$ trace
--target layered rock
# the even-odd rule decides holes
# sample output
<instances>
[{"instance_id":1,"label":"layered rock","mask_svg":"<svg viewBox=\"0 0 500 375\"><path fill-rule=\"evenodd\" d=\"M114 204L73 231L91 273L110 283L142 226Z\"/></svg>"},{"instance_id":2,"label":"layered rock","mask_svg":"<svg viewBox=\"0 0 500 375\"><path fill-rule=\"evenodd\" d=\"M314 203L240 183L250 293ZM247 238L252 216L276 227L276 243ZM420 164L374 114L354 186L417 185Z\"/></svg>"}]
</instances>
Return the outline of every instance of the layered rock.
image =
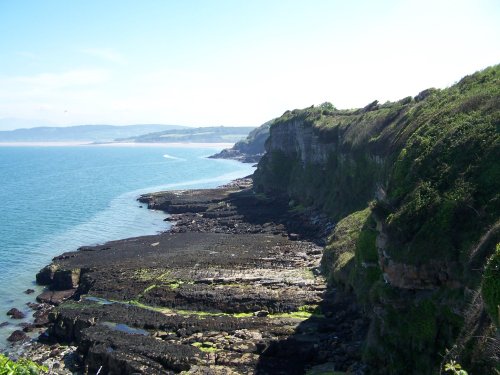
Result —
<instances>
[{"instance_id":1,"label":"layered rock","mask_svg":"<svg viewBox=\"0 0 500 375\"><path fill-rule=\"evenodd\" d=\"M63 302L50 313L47 339L76 345L83 368L90 373L178 373L182 371L192 374L303 374L307 368L326 363L334 370L361 369L360 358L361 339L367 327L366 322L350 302L336 303L334 291L327 291L325 282L318 269L322 254L320 228L329 226L324 215L290 212L286 202L264 199L251 191L251 180L242 180L220 189L164 192L147 195L139 198L151 207L182 212L171 216L177 222L171 231L163 234L116 241L99 246L88 247L54 258L53 264L41 270L38 280L50 280L49 287L55 292L63 286L77 286L74 299Z\"/></svg>"}]
</instances>

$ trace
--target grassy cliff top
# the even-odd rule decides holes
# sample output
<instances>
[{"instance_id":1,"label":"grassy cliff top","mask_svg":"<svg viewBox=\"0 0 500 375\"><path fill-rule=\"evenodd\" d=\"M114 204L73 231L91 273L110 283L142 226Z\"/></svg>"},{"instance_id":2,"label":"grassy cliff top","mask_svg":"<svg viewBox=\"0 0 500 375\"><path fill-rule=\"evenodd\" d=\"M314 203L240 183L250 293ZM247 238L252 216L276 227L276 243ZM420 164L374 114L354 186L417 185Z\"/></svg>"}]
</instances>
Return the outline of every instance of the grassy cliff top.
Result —
<instances>
[{"instance_id":1,"label":"grassy cliff top","mask_svg":"<svg viewBox=\"0 0 500 375\"><path fill-rule=\"evenodd\" d=\"M449 120L459 120L455 115L459 113L465 116L480 117L485 115L494 117L493 121L499 121L500 97L500 64L465 77L456 84L446 89L437 89L431 88L423 91L414 97L407 97L395 102L387 102L382 104L377 101L372 102L363 108L339 110L329 103L325 103L317 107L310 107L286 112L272 123L272 127L283 125L295 121L300 121L306 126L312 126L314 131L321 135L320 140L326 143L331 142L337 139L342 139L342 146L347 149L374 147L381 153L387 153L394 149L394 145L398 149L409 137L417 129L423 126L439 131L445 130L452 126L451 122L444 123L439 119L444 116Z\"/></svg>"}]
</instances>

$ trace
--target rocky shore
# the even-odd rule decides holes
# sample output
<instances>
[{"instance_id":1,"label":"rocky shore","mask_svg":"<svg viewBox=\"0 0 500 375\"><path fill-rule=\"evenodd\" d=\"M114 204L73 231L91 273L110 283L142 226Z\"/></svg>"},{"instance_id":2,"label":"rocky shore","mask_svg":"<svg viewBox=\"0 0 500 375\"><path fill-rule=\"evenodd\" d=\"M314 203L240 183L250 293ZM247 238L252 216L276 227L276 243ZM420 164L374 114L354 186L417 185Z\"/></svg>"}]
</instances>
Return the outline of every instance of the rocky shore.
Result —
<instances>
[{"instance_id":1,"label":"rocky shore","mask_svg":"<svg viewBox=\"0 0 500 375\"><path fill-rule=\"evenodd\" d=\"M170 231L156 235L120 240L59 255L37 275L37 282L48 287L39 297L37 324L46 328L38 343L28 348L33 353L46 353L36 358L50 365L53 373L148 374L320 374L336 371L363 372L360 357L361 341L366 334L367 324L352 301L346 298L337 298L336 290L328 289L319 269L325 235L332 229L325 216L289 209L288 203L255 194L251 188L252 182L248 177L217 189L171 191L142 195L139 200L153 209L160 209L172 214L166 219L174 223Z\"/></svg>"}]
</instances>

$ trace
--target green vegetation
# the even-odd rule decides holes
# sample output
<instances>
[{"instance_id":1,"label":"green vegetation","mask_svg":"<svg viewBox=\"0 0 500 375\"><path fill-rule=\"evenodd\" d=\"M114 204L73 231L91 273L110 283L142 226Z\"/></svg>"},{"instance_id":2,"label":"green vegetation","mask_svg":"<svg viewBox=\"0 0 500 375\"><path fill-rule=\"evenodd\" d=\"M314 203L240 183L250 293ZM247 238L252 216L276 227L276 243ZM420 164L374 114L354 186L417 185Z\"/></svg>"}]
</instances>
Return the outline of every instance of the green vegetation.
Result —
<instances>
[{"instance_id":1,"label":"green vegetation","mask_svg":"<svg viewBox=\"0 0 500 375\"><path fill-rule=\"evenodd\" d=\"M481 231L497 220L500 209L500 193L498 186L500 179L500 136L498 130L500 118L500 104L499 65L464 78L457 85L445 90L438 91L414 107L407 115L409 127L414 130L398 155L389 178L388 196L393 207L387 221L391 235L390 254L396 258L418 262L421 257L453 258L464 261L469 248L480 238Z\"/></svg>"},{"instance_id":2,"label":"green vegetation","mask_svg":"<svg viewBox=\"0 0 500 375\"><path fill-rule=\"evenodd\" d=\"M118 142L136 142L140 143L145 142L212 142L226 142L230 143L239 141L247 136L252 131L256 128L252 127L228 127L221 126L217 127L186 128L156 132L141 135L127 138L120 138L115 140Z\"/></svg>"},{"instance_id":3,"label":"green vegetation","mask_svg":"<svg viewBox=\"0 0 500 375\"><path fill-rule=\"evenodd\" d=\"M152 268L142 268L134 271L134 276L137 280L142 281L153 281L166 282L170 280L169 276L171 272L166 269L158 268L160 269Z\"/></svg>"},{"instance_id":4,"label":"green vegetation","mask_svg":"<svg viewBox=\"0 0 500 375\"><path fill-rule=\"evenodd\" d=\"M237 150L243 153L252 154L260 154L265 152L264 145L269 136L269 132L270 126L273 120L271 120L256 128L250 132L246 138L242 140L237 142L233 147L234 150Z\"/></svg>"},{"instance_id":5,"label":"green vegetation","mask_svg":"<svg viewBox=\"0 0 500 375\"><path fill-rule=\"evenodd\" d=\"M188 316L191 315L196 316L201 318L206 317L227 316L237 318L249 318L254 317L254 313L252 312L227 313L221 312L206 311L173 309L145 304L137 300L123 301L116 301L110 300L106 303L123 303L163 313L164 314L176 314ZM314 316L322 316L319 306L315 305L305 305L298 307L297 311L282 313L274 313L266 315L269 318L281 318L300 319L304 320ZM85 306L77 303L75 307L71 303L68 308L84 308ZM67 308L66 303L60 306L62 308Z\"/></svg>"},{"instance_id":6,"label":"green vegetation","mask_svg":"<svg viewBox=\"0 0 500 375\"><path fill-rule=\"evenodd\" d=\"M495 324L500 328L500 316L499 318L500 310L500 242L496 246L496 251L490 258L487 263L485 271L483 275L482 287L481 289L486 309Z\"/></svg>"},{"instance_id":7,"label":"green vegetation","mask_svg":"<svg viewBox=\"0 0 500 375\"><path fill-rule=\"evenodd\" d=\"M218 351L219 351L213 343L209 342L196 342L191 345L195 347L196 347L203 352L208 353L214 353Z\"/></svg>"},{"instance_id":8,"label":"green vegetation","mask_svg":"<svg viewBox=\"0 0 500 375\"><path fill-rule=\"evenodd\" d=\"M297 311L285 313L276 313L267 315L270 318L286 318L306 320L314 316L320 317L323 316L319 307L314 305L306 305L299 307Z\"/></svg>"},{"instance_id":9,"label":"green vegetation","mask_svg":"<svg viewBox=\"0 0 500 375\"><path fill-rule=\"evenodd\" d=\"M153 284L149 285L145 288L143 292L138 295L137 298L139 301L145 295L150 292L157 288L167 288L171 290L175 290L179 288L182 284L193 284L193 281L184 281L180 279L174 278L171 277L170 271L163 269L156 269L152 268L150 269L139 269L135 271L134 276L138 281L145 282L153 282Z\"/></svg>"},{"instance_id":10,"label":"green vegetation","mask_svg":"<svg viewBox=\"0 0 500 375\"><path fill-rule=\"evenodd\" d=\"M14 361L2 354L0 354L0 375L36 375L49 372L48 371L47 367L39 365L34 362L24 358Z\"/></svg>"},{"instance_id":11,"label":"green vegetation","mask_svg":"<svg viewBox=\"0 0 500 375\"><path fill-rule=\"evenodd\" d=\"M139 307L167 314L191 315L194 315L199 317L214 316L229 316L237 318L243 318L252 317L255 315L249 312L247 313L230 313L216 312L193 310L188 310L172 309L163 307L147 305L136 300L121 302L122 303L127 303Z\"/></svg>"},{"instance_id":12,"label":"green vegetation","mask_svg":"<svg viewBox=\"0 0 500 375\"><path fill-rule=\"evenodd\" d=\"M381 273L378 263L378 257L375 242L377 233L375 227L370 208L364 210L355 212L339 221L329 240L324 252L322 260L322 268L329 276L330 283L336 283L341 285L347 290L353 290L361 303L367 304L372 290L377 281L381 280Z\"/></svg>"},{"instance_id":13,"label":"green vegetation","mask_svg":"<svg viewBox=\"0 0 500 375\"><path fill-rule=\"evenodd\" d=\"M412 98L381 104L376 101L361 109L339 110L326 105L286 112L271 125L270 147L254 176L254 186L258 193L280 195L302 208L312 207L324 211L337 223L324 252L322 267L331 283L353 292L368 312L375 310L364 357L380 373L434 373L445 350L451 348L464 327L464 313L471 302L466 291L481 289L485 307L495 324L499 325L500 285L500 257L494 247L499 240L498 222L500 209L500 64L466 77L452 87L443 90L429 89ZM459 348L469 370L474 371L474 364L489 362L474 357L474 343ZM476 326L475 336L495 340L487 324ZM394 281L399 275L405 279L400 283ZM381 249L377 249L376 240L379 235ZM385 281L380 266L387 273Z\"/></svg>"},{"instance_id":14,"label":"green vegetation","mask_svg":"<svg viewBox=\"0 0 500 375\"><path fill-rule=\"evenodd\" d=\"M451 362L445 364L444 370L447 372L451 372L454 375L468 375L468 373L464 370L462 368L460 364L453 360L449 361Z\"/></svg>"}]
</instances>

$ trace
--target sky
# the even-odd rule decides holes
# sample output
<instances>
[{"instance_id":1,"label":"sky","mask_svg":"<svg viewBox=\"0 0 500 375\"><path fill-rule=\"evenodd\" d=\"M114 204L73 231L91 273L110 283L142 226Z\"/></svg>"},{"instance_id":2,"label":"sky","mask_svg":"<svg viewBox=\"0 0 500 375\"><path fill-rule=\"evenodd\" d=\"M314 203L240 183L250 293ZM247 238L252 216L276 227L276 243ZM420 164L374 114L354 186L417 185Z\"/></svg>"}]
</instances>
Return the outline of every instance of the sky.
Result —
<instances>
[{"instance_id":1,"label":"sky","mask_svg":"<svg viewBox=\"0 0 500 375\"><path fill-rule=\"evenodd\" d=\"M500 62L500 0L341 1L331 0L143 0L139 1L119 0L0 0L0 117L1 131L23 121L34 124L74 125L81 124L129 124L152 123L204 126L214 125L239 126L259 125L291 109L331 102L338 108L361 107L376 99L383 102L417 94L428 87L446 88L466 75Z\"/></svg>"}]
</instances>

